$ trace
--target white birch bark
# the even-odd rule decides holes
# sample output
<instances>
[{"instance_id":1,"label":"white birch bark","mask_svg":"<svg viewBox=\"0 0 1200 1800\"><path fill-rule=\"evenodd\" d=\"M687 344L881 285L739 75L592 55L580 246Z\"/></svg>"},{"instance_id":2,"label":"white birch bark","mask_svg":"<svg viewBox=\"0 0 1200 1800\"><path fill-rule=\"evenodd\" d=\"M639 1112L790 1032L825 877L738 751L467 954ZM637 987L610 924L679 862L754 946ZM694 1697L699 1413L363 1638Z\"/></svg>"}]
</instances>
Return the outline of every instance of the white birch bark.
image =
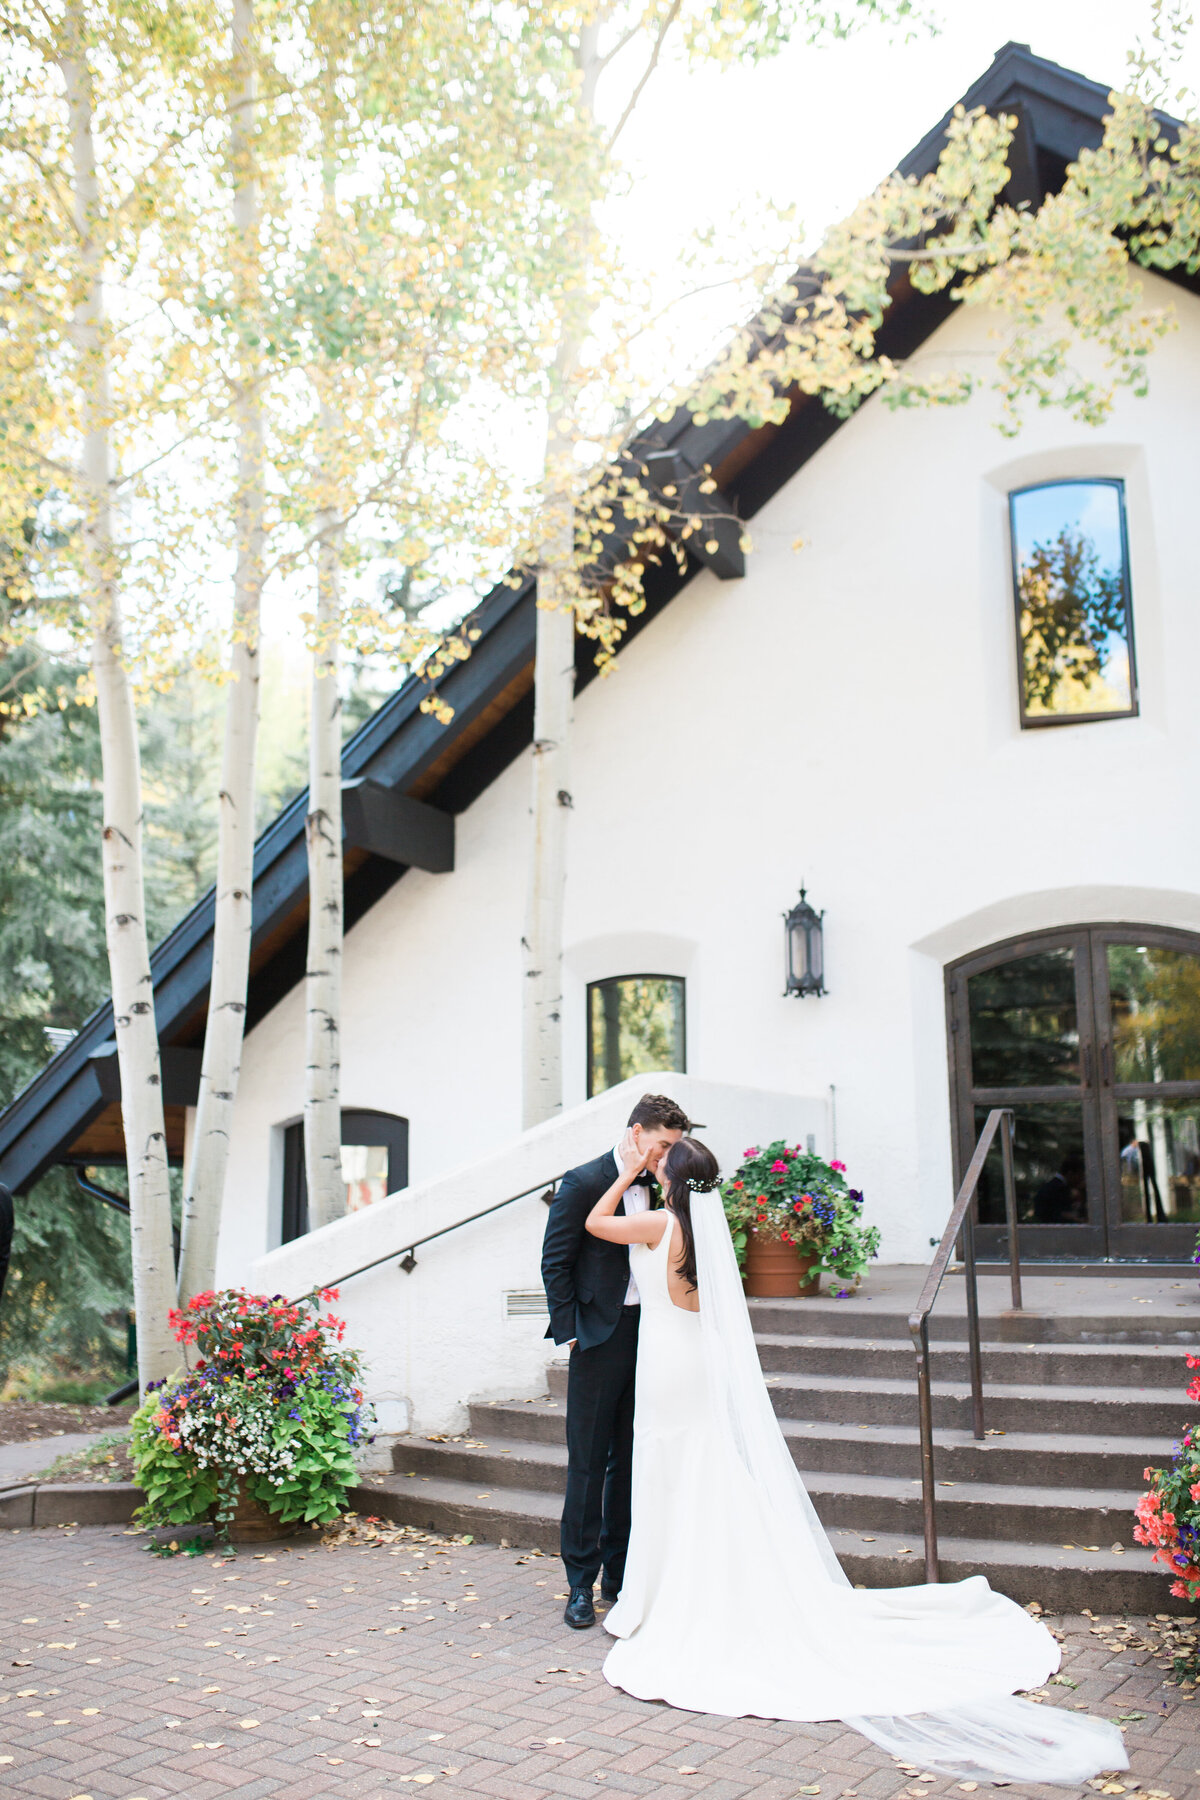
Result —
<instances>
[{"instance_id":1,"label":"white birch bark","mask_svg":"<svg viewBox=\"0 0 1200 1800\"><path fill-rule=\"evenodd\" d=\"M340 534L336 512L325 509L319 523L316 634L311 685L309 807L306 822L309 892L309 916L306 973L306 1049L304 1133L309 1229L315 1229L345 1214L345 1189L341 1173L340 1051L343 920L340 681ZM332 420L327 407L322 406L322 437L330 442Z\"/></svg>"},{"instance_id":2,"label":"white birch bark","mask_svg":"<svg viewBox=\"0 0 1200 1800\"><path fill-rule=\"evenodd\" d=\"M535 704L531 808L532 822L524 952L523 1025L523 1124L526 1129L556 1115L562 1109L562 959L569 813L572 805L570 766L575 676L575 615L559 573L572 554L574 514L561 457L561 436L556 413L547 434L543 536L539 563L536 625Z\"/></svg>"},{"instance_id":3,"label":"white birch bark","mask_svg":"<svg viewBox=\"0 0 1200 1800\"><path fill-rule=\"evenodd\" d=\"M570 773L570 742L573 718L575 614L563 575L572 563L574 543L574 508L571 501L571 423L569 394L587 320L574 319L563 327L556 354L544 459L542 528L539 559L535 657L535 699L530 848L523 958L523 1125L527 1129L557 1115L562 1110L562 967L569 814L573 804ZM581 107L592 116L596 82L602 65L598 47L599 24L595 19L582 29L576 58L582 74Z\"/></svg>"},{"instance_id":4,"label":"white birch bark","mask_svg":"<svg viewBox=\"0 0 1200 1800\"><path fill-rule=\"evenodd\" d=\"M263 556L263 419L258 387L259 360L252 349L243 349L235 405L237 433L236 554L234 616L225 715L219 810L212 973L192 1152L185 1178L179 1287L180 1301L214 1286L217 1249L243 1043L251 948L256 757L260 707L259 622ZM234 179L233 226L234 283L244 307L253 308L257 293L261 198L256 166L256 73L253 60L254 0L234 0L231 36L239 75L231 98L230 161Z\"/></svg>"},{"instance_id":5,"label":"white birch bark","mask_svg":"<svg viewBox=\"0 0 1200 1800\"><path fill-rule=\"evenodd\" d=\"M92 90L83 7L74 0L66 7L62 68L70 118L74 216L80 259L80 296L73 316L73 334L80 361L83 438L81 459L85 512L81 530L93 623L92 671L96 689L102 754L103 819L102 846L106 935L122 1097L122 1116L129 1185L132 1263L140 1388L171 1373L181 1360L167 1318L175 1296L168 1159L158 1045L144 899L140 762L134 700L123 657L122 628L112 522L111 379L105 336L104 252L96 234L100 205L93 124Z\"/></svg>"}]
</instances>

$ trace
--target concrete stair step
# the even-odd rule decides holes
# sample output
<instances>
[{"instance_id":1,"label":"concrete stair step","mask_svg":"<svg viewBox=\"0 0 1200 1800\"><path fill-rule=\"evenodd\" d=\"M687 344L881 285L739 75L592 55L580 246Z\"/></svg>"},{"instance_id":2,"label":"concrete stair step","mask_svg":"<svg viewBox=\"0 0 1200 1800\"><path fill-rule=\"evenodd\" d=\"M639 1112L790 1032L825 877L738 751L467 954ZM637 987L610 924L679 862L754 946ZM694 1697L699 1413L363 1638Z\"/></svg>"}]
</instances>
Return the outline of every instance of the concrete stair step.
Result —
<instances>
[{"instance_id":1,"label":"concrete stair step","mask_svg":"<svg viewBox=\"0 0 1200 1800\"><path fill-rule=\"evenodd\" d=\"M1192 1284L1165 1307L1159 1303L1141 1307L1127 1298L1115 1309L1074 1313L1040 1311L1028 1300L1024 1312L1007 1311L1007 1285L995 1289L990 1279L980 1283L981 1336L984 1342L1170 1346L1186 1349L1200 1341L1200 1305ZM865 1293L846 1299L751 1299L748 1304L755 1333L836 1338L842 1336L910 1341L907 1306L890 1296ZM965 1309L962 1282L949 1276L928 1323L932 1341L965 1339ZM1126 1283L1136 1293L1136 1281Z\"/></svg>"},{"instance_id":2,"label":"concrete stair step","mask_svg":"<svg viewBox=\"0 0 1200 1800\"><path fill-rule=\"evenodd\" d=\"M1160 1610L1166 1605L1163 1576L1155 1570L1148 1552L1132 1549L1120 1557L1104 1551L945 1536L940 1541L942 1580L955 1580L982 1573L994 1588L1023 1604L1037 1599L1047 1611L1079 1611L1086 1605L1097 1611ZM424 1479L392 1474L352 1491L357 1509L420 1528L508 1543L514 1547L557 1552L560 1500L557 1494L535 1489L478 1488L474 1482L446 1477ZM907 1585L924 1580L922 1540L915 1533L871 1532L844 1526L834 1529L833 1543L851 1581L869 1587Z\"/></svg>"},{"instance_id":3,"label":"concrete stair step","mask_svg":"<svg viewBox=\"0 0 1200 1800\"><path fill-rule=\"evenodd\" d=\"M1140 1491L1144 1466L1171 1462L1175 1444L1174 1438L1009 1431L977 1441L969 1429L935 1429L935 1463L937 1480L991 1485L1081 1489L1095 1486L1102 1491ZM918 1426L787 1419L780 1421L799 1468L857 1477L880 1474L920 1481L920 1448Z\"/></svg>"},{"instance_id":4,"label":"concrete stair step","mask_svg":"<svg viewBox=\"0 0 1200 1800\"><path fill-rule=\"evenodd\" d=\"M1113 1543L1132 1549L1133 1513L1139 1491L956 1481L942 1473L937 1494L940 1529L957 1536L990 1537L1009 1542L1066 1543L1110 1551ZM423 1484L450 1478L490 1492L494 1498L506 1489L563 1495L566 1479L566 1446L533 1441L492 1447L476 1441L412 1439L398 1441L393 1454L396 1475ZM920 1479L888 1474L805 1469L801 1462L801 1474L824 1524L887 1532L922 1532ZM802 1437L793 1437L790 1447L799 1460L807 1447Z\"/></svg>"},{"instance_id":5,"label":"concrete stair step","mask_svg":"<svg viewBox=\"0 0 1200 1800\"><path fill-rule=\"evenodd\" d=\"M935 1433L937 1476L944 1480L1023 1485L1130 1491L1141 1486L1144 1466L1170 1462L1176 1438L1137 1431L1131 1434L1008 1430L991 1426L998 1434L977 1441L968 1427L939 1427ZM919 1437L916 1424L849 1422L843 1419L780 1419L799 1468L851 1475L879 1474L909 1479L920 1476ZM561 1404L545 1401L477 1403L471 1407L472 1436L489 1446L530 1443L565 1445L565 1409Z\"/></svg>"},{"instance_id":6,"label":"concrete stair step","mask_svg":"<svg viewBox=\"0 0 1200 1800\"><path fill-rule=\"evenodd\" d=\"M431 1440L414 1437L398 1439L393 1448L394 1473L406 1479L458 1479L483 1487L514 1487L526 1491L548 1492L561 1496L565 1490L567 1459L566 1442L525 1441L515 1440L486 1444L476 1440Z\"/></svg>"},{"instance_id":7,"label":"concrete stair step","mask_svg":"<svg viewBox=\"0 0 1200 1800\"><path fill-rule=\"evenodd\" d=\"M992 1383L985 1387L985 1424L994 1428L1039 1432L1176 1435L1187 1426L1192 1407L1181 1388L1177 1399L1156 1388L1106 1386L1102 1391L1071 1385L1042 1386ZM776 1413L787 1417L881 1424L917 1416L916 1382L860 1376L773 1374L767 1379ZM934 1424L961 1428L971 1424L971 1398L968 1383L933 1380Z\"/></svg>"},{"instance_id":8,"label":"concrete stair step","mask_svg":"<svg viewBox=\"0 0 1200 1800\"><path fill-rule=\"evenodd\" d=\"M1186 1363L1180 1345L1066 1345L1031 1342L1023 1345L987 1343L981 1348L985 1388L995 1383L1037 1386L1134 1386L1178 1392ZM842 1336L798 1336L760 1332L755 1335L764 1371L843 1375L866 1374L915 1382L915 1355L911 1340ZM931 1348L934 1374L942 1380L965 1381L969 1380L969 1345L963 1340L938 1339Z\"/></svg>"},{"instance_id":9,"label":"concrete stair step","mask_svg":"<svg viewBox=\"0 0 1200 1800\"><path fill-rule=\"evenodd\" d=\"M560 1443L565 1442L565 1402L542 1398L534 1401L508 1401L470 1402L468 1411L471 1436L488 1440L494 1437Z\"/></svg>"}]
</instances>

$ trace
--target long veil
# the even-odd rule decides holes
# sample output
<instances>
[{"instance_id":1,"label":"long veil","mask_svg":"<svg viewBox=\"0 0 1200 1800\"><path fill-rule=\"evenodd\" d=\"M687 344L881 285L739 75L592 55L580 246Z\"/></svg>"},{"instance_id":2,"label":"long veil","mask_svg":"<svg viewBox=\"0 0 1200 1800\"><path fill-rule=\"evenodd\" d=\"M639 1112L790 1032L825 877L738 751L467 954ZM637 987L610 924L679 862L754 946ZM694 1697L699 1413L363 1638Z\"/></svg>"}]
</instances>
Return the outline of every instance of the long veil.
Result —
<instances>
[{"instance_id":1,"label":"long veil","mask_svg":"<svg viewBox=\"0 0 1200 1800\"><path fill-rule=\"evenodd\" d=\"M772 1406L760 1365L735 1254L719 1192L692 1193L690 1210L695 1242L703 1349L715 1423L723 1453L739 1459L760 1496L771 1538L803 1562L810 1599L822 1577L843 1596L850 1586L796 1468ZM1074 1784L1105 1771L1129 1767L1122 1736L1116 1725L1004 1694L938 1711L894 1715L846 1716L845 1722L895 1756L956 1777ZM871 1594L854 1595L869 1609Z\"/></svg>"}]
</instances>

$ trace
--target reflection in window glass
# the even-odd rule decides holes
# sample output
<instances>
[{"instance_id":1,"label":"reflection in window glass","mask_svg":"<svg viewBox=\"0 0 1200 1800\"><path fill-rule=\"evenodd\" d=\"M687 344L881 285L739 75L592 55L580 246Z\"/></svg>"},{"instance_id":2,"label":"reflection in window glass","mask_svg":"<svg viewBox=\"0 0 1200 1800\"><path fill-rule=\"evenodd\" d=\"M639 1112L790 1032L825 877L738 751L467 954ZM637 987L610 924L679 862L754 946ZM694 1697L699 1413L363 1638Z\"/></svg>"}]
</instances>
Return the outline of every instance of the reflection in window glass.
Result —
<instances>
[{"instance_id":1,"label":"reflection in window glass","mask_svg":"<svg viewBox=\"0 0 1200 1800\"><path fill-rule=\"evenodd\" d=\"M1128 714L1136 710L1133 650L1122 484L1116 481L1081 481L1050 484L1013 493L1010 497L1012 542L1022 684L1022 722L1028 724Z\"/></svg>"},{"instance_id":2,"label":"reflection in window glass","mask_svg":"<svg viewBox=\"0 0 1200 1800\"><path fill-rule=\"evenodd\" d=\"M346 1189L346 1211L353 1212L386 1197L388 1189L388 1147L344 1143L341 1148L341 1170Z\"/></svg>"},{"instance_id":3,"label":"reflection in window glass","mask_svg":"<svg viewBox=\"0 0 1200 1800\"><path fill-rule=\"evenodd\" d=\"M1134 1084L1200 1080L1200 956L1155 946L1109 944L1107 951L1117 1083Z\"/></svg>"},{"instance_id":4,"label":"reflection in window glass","mask_svg":"<svg viewBox=\"0 0 1200 1800\"><path fill-rule=\"evenodd\" d=\"M1194 1100L1164 1101L1135 1099L1118 1102L1118 1137L1120 1152L1121 1221L1134 1224L1193 1223L1200 1221L1200 1102Z\"/></svg>"},{"instance_id":5,"label":"reflection in window glass","mask_svg":"<svg viewBox=\"0 0 1200 1800\"><path fill-rule=\"evenodd\" d=\"M1088 1208L1082 1111L1078 1103L1016 1106L1014 1126L1014 1167L1019 1222L1053 1225L1088 1223ZM982 1224L1003 1225L1005 1221L1002 1155L998 1133L986 1161L979 1185L979 1219ZM981 1106L975 1109L976 1137L983 1129L990 1109Z\"/></svg>"},{"instance_id":6,"label":"reflection in window glass","mask_svg":"<svg viewBox=\"0 0 1200 1800\"><path fill-rule=\"evenodd\" d=\"M980 1088L1074 1085L1079 1082L1079 1050L1074 951L1067 947L1018 958L971 976L968 985L973 1086Z\"/></svg>"},{"instance_id":7,"label":"reflection in window glass","mask_svg":"<svg viewBox=\"0 0 1200 1800\"><path fill-rule=\"evenodd\" d=\"M629 976L594 983L588 989L588 1095L596 1094L633 1075L654 1070L685 1071L684 1012L684 980L659 976Z\"/></svg>"}]
</instances>

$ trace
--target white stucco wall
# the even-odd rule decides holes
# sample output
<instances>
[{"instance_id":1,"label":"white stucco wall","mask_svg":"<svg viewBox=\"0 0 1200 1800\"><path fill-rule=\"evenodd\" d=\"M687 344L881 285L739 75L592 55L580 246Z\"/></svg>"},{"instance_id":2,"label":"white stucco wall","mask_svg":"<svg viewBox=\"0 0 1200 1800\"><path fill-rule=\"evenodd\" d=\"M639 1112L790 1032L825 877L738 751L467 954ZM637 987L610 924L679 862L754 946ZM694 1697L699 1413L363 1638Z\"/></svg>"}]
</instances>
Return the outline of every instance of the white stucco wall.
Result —
<instances>
[{"instance_id":1,"label":"white stucco wall","mask_svg":"<svg viewBox=\"0 0 1200 1800\"><path fill-rule=\"evenodd\" d=\"M547 1313L507 1317L506 1294L540 1292L540 1251L547 1213L538 1193L561 1173L615 1145L644 1082L636 1078L441 1175L271 1252L251 1265L247 1279L255 1290L298 1297L363 1266L534 1187L539 1191L417 1248L417 1267L407 1274L393 1260L342 1283L335 1311L347 1321L347 1338L365 1357L367 1393L377 1408L380 1431L461 1429L468 1400L534 1396L544 1391L546 1362L565 1353L545 1337ZM776 1134L826 1151L829 1121L824 1100L725 1086L667 1072L651 1077L657 1091L666 1086L693 1119L704 1122L704 1136L727 1167L748 1141L769 1141Z\"/></svg>"},{"instance_id":2,"label":"white stucco wall","mask_svg":"<svg viewBox=\"0 0 1200 1800\"><path fill-rule=\"evenodd\" d=\"M1192 825L1200 768L1200 610L1197 606L1193 517L1200 484L1200 301L1149 276L1146 284L1178 312L1181 328L1154 353L1150 398L1121 397L1108 424L1090 430L1051 410L1033 417L1016 442L998 435L986 397L959 409L894 412L870 401L755 519L747 578L726 585L702 574L622 654L617 675L588 687L577 704L567 915L567 1105L584 1097L584 992L588 979L650 969L687 976L689 1072L707 1080L794 1094L836 1092L837 1144L894 1261L922 1258L950 1203L951 1157L942 973L945 962L1022 929L1120 918L1200 929L1200 837ZM506 1141L519 1125L520 957L529 773L524 756L458 821L457 868L451 876L406 875L346 940L344 1104L400 1112L411 1120L411 1178L418 1182ZM1095 473L1125 479L1141 709L1138 719L1020 732L1006 515L1007 490L1033 481ZM234 1152L236 1183L221 1249L222 1278L238 1277L272 1243L272 1128L301 1109L302 1011L296 991L248 1036ZM803 880L826 915L827 998L799 1002L781 998L781 919ZM964 314L947 321L921 354L990 354L989 320Z\"/></svg>"}]
</instances>

